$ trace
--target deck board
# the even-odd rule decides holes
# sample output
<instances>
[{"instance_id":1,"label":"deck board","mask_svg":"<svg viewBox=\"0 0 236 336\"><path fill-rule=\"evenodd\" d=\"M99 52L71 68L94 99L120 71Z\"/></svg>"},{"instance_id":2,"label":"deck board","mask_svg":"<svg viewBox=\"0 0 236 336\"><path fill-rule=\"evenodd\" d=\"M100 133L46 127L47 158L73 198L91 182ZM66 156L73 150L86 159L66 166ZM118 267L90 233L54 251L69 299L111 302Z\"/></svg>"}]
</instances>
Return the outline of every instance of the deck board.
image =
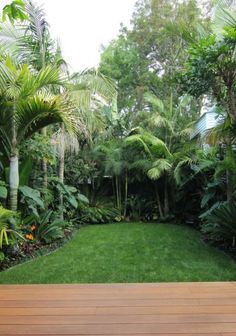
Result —
<instances>
[{"instance_id":1,"label":"deck board","mask_svg":"<svg viewBox=\"0 0 236 336\"><path fill-rule=\"evenodd\" d=\"M236 282L215 282L213 283L189 283L129 284L43 285L0 285L0 335L30 335L34 336L65 335L92 335L131 336L137 335L144 336L162 335L167 336L236 336Z\"/></svg>"}]
</instances>

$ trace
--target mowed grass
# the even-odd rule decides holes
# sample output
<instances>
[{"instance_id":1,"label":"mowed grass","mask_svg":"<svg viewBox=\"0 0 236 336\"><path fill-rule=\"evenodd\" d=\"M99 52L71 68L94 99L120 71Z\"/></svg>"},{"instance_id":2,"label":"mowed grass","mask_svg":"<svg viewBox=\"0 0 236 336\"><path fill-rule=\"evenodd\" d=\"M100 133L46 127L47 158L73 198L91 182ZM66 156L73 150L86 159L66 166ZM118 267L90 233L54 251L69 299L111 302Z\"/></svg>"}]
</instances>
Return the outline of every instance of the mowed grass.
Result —
<instances>
[{"instance_id":1,"label":"mowed grass","mask_svg":"<svg viewBox=\"0 0 236 336\"><path fill-rule=\"evenodd\" d=\"M217 281L236 280L236 265L228 256L203 242L199 233L189 228L175 225L164 224L122 223L120 224L97 225L85 227L78 231L71 241L55 252L47 256L39 257L29 262L19 265L0 273L0 283L79 283L146 282L201 281Z\"/></svg>"}]
</instances>

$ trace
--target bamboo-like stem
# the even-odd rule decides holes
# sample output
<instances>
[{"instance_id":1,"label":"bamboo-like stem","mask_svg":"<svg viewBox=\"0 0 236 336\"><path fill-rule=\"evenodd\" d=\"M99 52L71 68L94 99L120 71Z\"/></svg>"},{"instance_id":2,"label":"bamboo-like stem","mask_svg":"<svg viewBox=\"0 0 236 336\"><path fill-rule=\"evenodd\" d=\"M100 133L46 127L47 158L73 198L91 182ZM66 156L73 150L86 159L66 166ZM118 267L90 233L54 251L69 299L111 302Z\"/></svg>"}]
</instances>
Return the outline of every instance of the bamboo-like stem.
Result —
<instances>
[{"instance_id":1,"label":"bamboo-like stem","mask_svg":"<svg viewBox=\"0 0 236 336\"><path fill-rule=\"evenodd\" d=\"M13 111L11 123L12 131L11 149L10 162L9 183L9 205L11 210L13 211L17 211L18 205L18 199L19 177L19 162L17 146L17 133L15 120L16 110L16 105L14 102L13 107Z\"/></svg>"},{"instance_id":2,"label":"bamboo-like stem","mask_svg":"<svg viewBox=\"0 0 236 336\"><path fill-rule=\"evenodd\" d=\"M16 153L10 157L10 165L9 184L9 206L12 211L17 211L18 205L18 198L19 178L19 169L18 154Z\"/></svg>"},{"instance_id":3,"label":"bamboo-like stem","mask_svg":"<svg viewBox=\"0 0 236 336\"><path fill-rule=\"evenodd\" d=\"M65 155L65 137L64 139L65 132L65 128L63 123L62 122L61 127L60 141L59 156L59 165L58 176L61 183L64 183L64 173L65 161L64 163ZM61 191L59 197L60 215L60 216L63 221L64 216L63 215L63 195Z\"/></svg>"},{"instance_id":4,"label":"bamboo-like stem","mask_svg":"<svg viewBox=\"0 0 236 336\"><path fill-rule=\"evenodd\" d=\"M166 176L165 179L164 194L164 212L165 216L169 215L169 202L168 187L168 181Z\"/></svg>"},{"instance_id":5,"label":"bamboo-like stem","mask_svg":"<svg viewBox=\"0 0 236 336\"><path fill-rule=\"evenodd\" d=\"M48 175L47 162L46 158L44 158L42 159L42 163L43 179L43 189L47 189L48 183ZM41 130L41 134L44 136L48 135L47 134L47 128L45 127Z\"/></svg>"},{"instance_id":6,"label":"bamboo-like stem","mask_svg":"<svg viewBox=\"0 0 236 336\"><path fill-rule=\"evenodd\" d=\"M124 209L123 216L126 217L127 207L128 191L128 175L126 170L125 175L125 188L124 203Z\"/></svg>"},{"instance_id":7,"label":"bamboo-like stem","mask_svg":"<svg viewBox=\"0 0 236 336\"><path fill-rule=\"evenodd\" d=\"M155 184L155 191L157 200L157 204L159 212L161 219L163 216L163 212L160 199L159 193L156 183Z\"/></svg>"}]
</instances>

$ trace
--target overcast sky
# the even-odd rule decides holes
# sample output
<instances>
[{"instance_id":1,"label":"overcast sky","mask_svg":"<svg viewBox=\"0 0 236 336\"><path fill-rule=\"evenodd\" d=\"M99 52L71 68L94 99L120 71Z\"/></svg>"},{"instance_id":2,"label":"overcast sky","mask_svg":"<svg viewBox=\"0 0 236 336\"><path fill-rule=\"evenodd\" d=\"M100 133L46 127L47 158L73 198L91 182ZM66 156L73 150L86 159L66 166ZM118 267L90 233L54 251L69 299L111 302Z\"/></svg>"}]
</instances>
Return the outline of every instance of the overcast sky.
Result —
<instances>
[{"instance_id":1,"label":"overcast sky","mask_svg":"<svg viewBox=\"0 0 236 336\"><path fill-rule=\"evenodd\" d=\"M47 19L51 28L51 33L54 38L58 38L63 51L63 55L66 60L71 66L74 71L81 70L85 68L96 66L99 61L99 52L101 44L107 45L109 41L116 37L119 31L121 21L128 26L134 8L135 0L37 0L37 4L42 4L45 9ZM7 4L11 2L10 0L0 0L0 10Z\"/></svg>"}]
</instances>

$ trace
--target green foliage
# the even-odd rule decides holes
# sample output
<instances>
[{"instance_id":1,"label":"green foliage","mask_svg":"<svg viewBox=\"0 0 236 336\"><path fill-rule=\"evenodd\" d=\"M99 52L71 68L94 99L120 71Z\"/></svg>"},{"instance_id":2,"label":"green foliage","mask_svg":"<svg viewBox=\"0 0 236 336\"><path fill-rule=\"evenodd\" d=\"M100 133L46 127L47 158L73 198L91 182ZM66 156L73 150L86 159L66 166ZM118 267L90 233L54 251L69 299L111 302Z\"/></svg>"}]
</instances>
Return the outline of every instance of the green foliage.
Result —
<instances>
[{"instance_id":1,"label":"green foliage","mask_svg":"<svg viewBox=\"0 0 236 336\"><path fill-rule=\"evenodd\" d=\"M180 74L180 82L182 85L182 89L192 95L199 96L203 94L211 94L216 100L226 111L231 119L231 123L235 123L236 117L236 111L234 102L235 88L235 66L236 62L235 55L236 29L235 25L231 27L225 25L223 34L220 37L213 34L207 36L196 43L189 49L189 55L184 72Z\"/></svg>"},{"instance_id":2,"label":"green foliage","mask_svg":"<svg viewBox=\"0 0 236 336\"><path fill-rule=\"evenodd\" d=\"M31 215L27 217L23 220L23 228L26 232L30 232L33 238L41 242L48 243L61 238L65 235L64 234L63 228L65 224L62 220L57 219L53 219L53 211L49 210L40 214L40 216Z\"/></svg>"},{"instance_id":3,"label":"green foliage","mask_svg":"<svg viewBox=\"0 0 236 336\"><path fill-rule=\"evenodd\" d=\"M14 228L14 219L16 218L16 214L14 212L4 208L1 205L0 207L0 250L2 249L4 245L8 245L13 243L14 242L15 242L17 236L21 237L21 236Z\"/></svg>"},{"instance_id":4,"label":"green foliage","mask_svg":"<svg viewBox=\"0 0 236 336\"><path fill-rule=\"evenodd\" d=\"M164 99L170 95L170 90L173 89L174 93L174 100L177 96L178 85L173 86L173 78L177 69L182 68L187 56L187 46L196 38L197 32L196 26L202 26L207 29L210 20L204 18L201 12L206 12L202 5L198 7L196 1L190 1L178 2L171 0L138 0L135 5L135 9L132 18L132 28L122 27L118 38L110 43L104 50L101 56L100 69L103 73L115 79L118 85L118 110L135 112L143 110L145 105L144 96L147 91L157 94Z\"/></svg>"},{"instance_id":5,"label":"green foliage","mask_svg":"<svg viewBox=\"0 0 236 336\"><path fill-rule=\"evenodd\" d=\"M2 200L6 200L8 192L7 193L6 183L4 181L0 181L0 199Z\"/></svg>"},{"instance_id":6,"label":"green foliage","mask_svg":"<svg viewBox=\"0 0 236 336\"><path fill-rule=\"evenodd\" d=\"M23 0L14 0L8 5L4 6L2 13L2 20L5 21L7 17L11 22L14 22L14 20L18 20L23 21L27 19L28 17L25 10L25 4Z\"/></svg>"},{"instance_id":7,"label":"green foliage","mask_svg":"<svg viewBox=\"0 0 236 336\"><path fill-rule=\"evenodd\" d=\"M29 183L30 175L32 171L33 166L33 162L31 157L29 156L27 156L22 162L20 165L19 172L19 183L21 186L28 185Z\"/></svg>"},{"instance_id":8,"label":"green foliage","mask_svg":"<svg viewBox=\"0 0 236 336\"><path fill-rule=\"evenodd\" d=\"M54 193L55 197L57 197L56 195L60 194L59 193L63 195L65 209L69 210L71 207L76 210L78 208L79 202L85 203L89 202L85 195L80 194L76 187L70 186L63 183L57 178L50 178L49 180L50 186L52 189ZM54 203L55 199L53 199Z\"/></svg>"},{"instance_id":9,"label":"green foliage","mask_svg":"<svg viewBox=\"0 0 236 336\"><path fill-rule=\"evenodd\" d=\"M168 160L164 159L158 159L153 163L153 167L148 171L148 177L153 180L156 180L160 178L160 176L166 172L168 172L170 171L172 166Z\"/></svg>"},{"instance_id":10,"label":"green foliage","mask_svg":"<svg viewBox=\"0 0 236 336\"><path fill-rule=\"evenodd\" d=\"M28 163L26 169L29 169L30 161L31 163L33 159L37 162L40 162L43 158L46 160L49 165L54 165L56 164L56 160L57 154L55 149L51 143L51 140L49 136L46 136L40 133L35 133L31 138L24 142L22 147L21 148L23 154L27 152Z\"/></svg>"},{"instance_id":11,"label":"green foliage","mask_svg":"<svg viewBox=\"0 0 236 336\"><path fill-rule=\"evenodd\" d=\"M117 222L121 221L121 217L120 212L118 209L109 207L110 208L100 207L92 207L84 206L80 208L79 214L80 222L84 223L93 224L100 224L104 223Z\"/></svg>"},{"instance_id":12,"label":"green foliage","mask_svg":"<svg viewBox=\"0 0 236 336\"><path fill-rule=\"evenodd\" d=\"M230 203L225 202L216 205L205 218L205 222L203 224L201 228L202 232L208 236L211 240L216 241L225 239L229 241L233 241L233 245L235 245L236 231L236 225L235 221L236 215L236 206L234 202Z\"/></svg>"},{"instance_id":13,"label":"green foliage","mask_svg":"<svg viewBox=\"0 0 236 336\"><path fill-rule=\"evenodd\" d=\"M39 210L41 210L45 209L44 203L41 196L40 192L37 190L27 186L20 186L19 189L21 196L20 202L24 207L24 213L28 214L32 212L33 212L34 215L38 217L39 215Z\"/></svg>"}]
</instances>

